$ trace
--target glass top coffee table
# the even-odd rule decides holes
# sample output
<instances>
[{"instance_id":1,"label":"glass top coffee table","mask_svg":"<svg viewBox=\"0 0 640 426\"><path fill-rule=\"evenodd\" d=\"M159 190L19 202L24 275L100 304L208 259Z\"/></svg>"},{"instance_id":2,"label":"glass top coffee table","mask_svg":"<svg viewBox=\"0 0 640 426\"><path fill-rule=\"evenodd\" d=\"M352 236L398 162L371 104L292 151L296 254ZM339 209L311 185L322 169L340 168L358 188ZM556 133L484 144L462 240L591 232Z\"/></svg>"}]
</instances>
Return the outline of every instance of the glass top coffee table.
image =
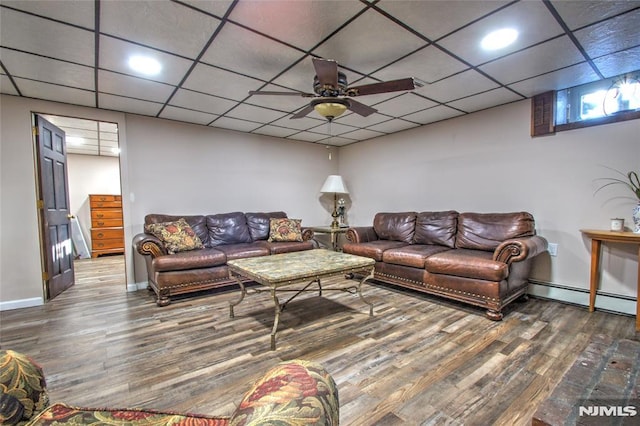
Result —
<instances>
[{"instance_id":1,"label":"glass top coffee table","mask_svg":"<svg viewBox=\"0 0 640 426\"><path fill-rule=\"evenodd\" d=\"M317 283L319 295L322 296L322 288L321 279L334 276L359 273L365 275L356 285L326 288L325 290L338 290L353 293L357 293L362 301L369 306L369 316L373 316L373 304L367 301L362 295L362 284L367 280L373 277L375 260L369 258L322 249L304 251L232 260L227 262L231 277L237 281L240 287L241 293L238 300L230 302L230 317L234 318L234 307L242 301L247 293L242 279L249 279L268 288L251 288L253 292L269 291L275 304L275 315L273 327L271 333L271 350L276 350L276 334L281 313L289 302L303 292L308 291L317 291L308 289L313 283ZM277 292L292 291L296 293L283 303L278 300ZM305 284L292 289L294 284Z\"/></svg>"}]
</instances>

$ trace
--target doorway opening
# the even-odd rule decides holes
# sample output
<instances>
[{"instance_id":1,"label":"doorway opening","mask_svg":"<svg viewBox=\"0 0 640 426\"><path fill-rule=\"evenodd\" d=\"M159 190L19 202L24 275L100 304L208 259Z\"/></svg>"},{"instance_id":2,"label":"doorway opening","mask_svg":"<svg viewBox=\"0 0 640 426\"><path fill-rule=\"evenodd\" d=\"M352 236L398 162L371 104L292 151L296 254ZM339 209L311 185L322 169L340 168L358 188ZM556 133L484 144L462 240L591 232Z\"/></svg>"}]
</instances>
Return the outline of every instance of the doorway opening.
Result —
<instances>
[{"instance_id":1,"label":"doorway opening","mask_svg":"<svg viewBox=\"0 0 640 426\"><path fill-rule=\"evenodd\" d=\"M120 165L120 153L117 123L48 114L38 114L65 132L66 145L69 204L71 216L71 222L75 277L75 284L91 283L97 280L111 286L118 286L118 291L127 291L126 284L124 230L121 195L122 191ZM109 274L110 279L105 281L104 274Z\"/></svg>"}]
</instances>

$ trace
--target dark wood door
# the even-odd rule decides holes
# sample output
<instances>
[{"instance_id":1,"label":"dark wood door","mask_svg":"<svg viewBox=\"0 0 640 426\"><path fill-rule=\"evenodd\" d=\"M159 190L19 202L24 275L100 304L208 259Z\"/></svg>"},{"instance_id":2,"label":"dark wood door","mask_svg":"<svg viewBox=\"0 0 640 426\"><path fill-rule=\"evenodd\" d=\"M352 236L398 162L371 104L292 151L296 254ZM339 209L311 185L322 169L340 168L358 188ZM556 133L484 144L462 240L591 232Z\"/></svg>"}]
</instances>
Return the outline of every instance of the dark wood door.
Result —
<instances>
[{"instance_id":1,"label":"dark wood door","mask_svg":"<svg viewBox=\"0 0 640 426\"><path fill-rule=\"evenodd\" d=\"M68 186L67 160L66 153L65 133L61 130L40 116L35 115L35 130L38 164L40 221L42 229L44 271L43 276L45 283L45 299L49 300L55 297L74 284L73 253L72 246Z\"/></svg>"}]
</instances>

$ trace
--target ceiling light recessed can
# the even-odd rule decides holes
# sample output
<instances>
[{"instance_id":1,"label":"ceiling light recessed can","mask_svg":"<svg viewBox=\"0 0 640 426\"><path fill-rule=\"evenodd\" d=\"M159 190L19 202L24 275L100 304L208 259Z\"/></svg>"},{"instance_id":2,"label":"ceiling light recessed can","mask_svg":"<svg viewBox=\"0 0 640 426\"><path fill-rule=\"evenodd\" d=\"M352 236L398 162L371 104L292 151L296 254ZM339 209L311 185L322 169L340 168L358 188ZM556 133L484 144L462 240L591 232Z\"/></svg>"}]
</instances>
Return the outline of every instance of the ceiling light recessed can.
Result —
<instances>
[{"instance_id":1,"label":"ceiling light recessed can","mask_svg":"<svg viewBox=\"0 0 640 426\"><path fill-rule=\"evenodd\" d=\"M481 47L486 50L495 50L503 48L510 45L515 42L518 37L518 31L514 29L510 28L505 28L503 29L497 30L490 33L483 38L481 42Z\"/></svg>"},{"instance_id":2,"label":"ceiling light recessed can","mask_svg":"<svg viewBox=\"0 0 640 426\"><path fill-rule=\"evenodd\" d=\"M128 63L129 67L135 71L147 75L155 75L159 74L162 68L161 64L156 60L154 58L142 56L133 56L129 58Z\"/></svg>"}]
</instances>

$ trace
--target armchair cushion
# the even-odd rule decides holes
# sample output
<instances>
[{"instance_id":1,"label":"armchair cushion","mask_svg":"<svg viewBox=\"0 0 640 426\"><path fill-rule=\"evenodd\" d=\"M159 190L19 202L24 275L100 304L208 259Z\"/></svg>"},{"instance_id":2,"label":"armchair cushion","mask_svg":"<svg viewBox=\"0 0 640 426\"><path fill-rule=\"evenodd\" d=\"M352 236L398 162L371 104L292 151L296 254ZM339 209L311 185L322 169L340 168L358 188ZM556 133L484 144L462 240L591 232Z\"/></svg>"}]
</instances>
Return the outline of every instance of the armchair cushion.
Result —
<instances>
[{"instance_id":1,"label":"armchair cushion","mask_svg":"<svg viewBox=\"0 0 640 426\"><path fill-rule=\"evenodd\" d=\"M43 410L49 403L49 398L46 388L46 381L41 367L25 355L9 350L2 350L0 354L0 396L0 424L17 424L29 419L35 414Z\"/></svg>"},{"instance_id":2,"label":"armchair cushion","mask_svg":"<svg viewBox=\"0 0 640 426\"><path fill-rule=\"evenodd\" d=\"M145 231L157 237L163 244L169 254L174 254L180 252L203 248L202 242L184 218L180 218L179 220L170 222L164 222L145 225Z\"/></svg>"},{"instance_id":3,"label":"armchair cushion","mask_svg":"<svg viewBox=\"0 0 640 426\"><path fill-rule=\"evenodd\" d=\"M301 360L292 360L281 363L266 373L246 394L230 419L230 425L239 426L254 424L266 424L266 418L269 424L294 425L309 425L313 424L330 426L339 424L339 405L338 392L335 382L328 372L317 363Z\"/></svg>"}]
</instances>

